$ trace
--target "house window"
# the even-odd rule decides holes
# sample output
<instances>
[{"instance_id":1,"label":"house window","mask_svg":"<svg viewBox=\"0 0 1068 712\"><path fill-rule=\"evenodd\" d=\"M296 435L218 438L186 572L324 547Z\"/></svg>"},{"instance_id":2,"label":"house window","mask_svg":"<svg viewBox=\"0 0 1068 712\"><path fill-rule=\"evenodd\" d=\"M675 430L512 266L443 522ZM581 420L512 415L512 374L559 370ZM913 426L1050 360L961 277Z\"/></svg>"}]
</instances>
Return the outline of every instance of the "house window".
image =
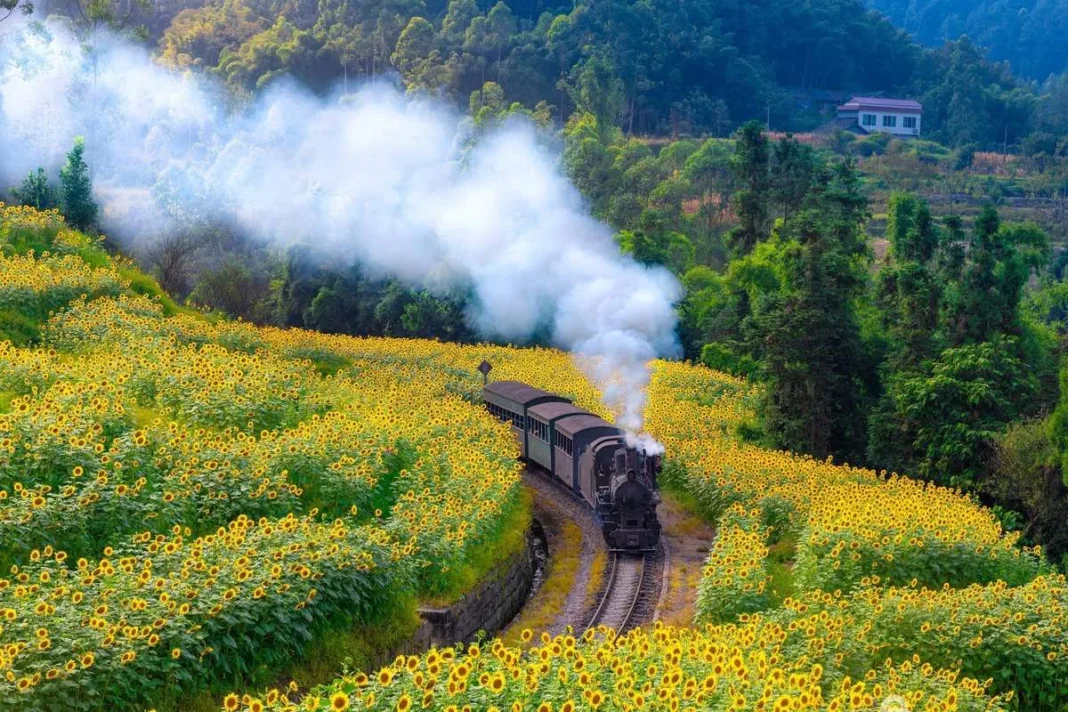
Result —
<instances>
[{"instance_id":1,"label":"house window","mask_svg":"<svg viewBox=\"0 0 1068 712\"><path fill-rule=\"evenodd\" d=\"M876 114L862 114L862 126L868 127L869 126L876 126Z\"/></svg>"},{"instance_id":2,"label":"house window","mask_svg":"<svg viewBox=\"0 0 1068 712\"><path fill-rule=\"evenodd\" d=\"M917 118L914 116L904 116L903 119L903 128L908 129L915 129L917 126Z\"/></svg>"},{"instance_id":3,"label":"house window","mask_svg":"<svg viewBox=\"0 0 1068 712\"><path fill-rule=\"evenodd\" d=\"M889 115L884 115L882 121L882 126L885 128L892 128L896 127L897 120L897 116Z\"/></svg>"}]
</instances>

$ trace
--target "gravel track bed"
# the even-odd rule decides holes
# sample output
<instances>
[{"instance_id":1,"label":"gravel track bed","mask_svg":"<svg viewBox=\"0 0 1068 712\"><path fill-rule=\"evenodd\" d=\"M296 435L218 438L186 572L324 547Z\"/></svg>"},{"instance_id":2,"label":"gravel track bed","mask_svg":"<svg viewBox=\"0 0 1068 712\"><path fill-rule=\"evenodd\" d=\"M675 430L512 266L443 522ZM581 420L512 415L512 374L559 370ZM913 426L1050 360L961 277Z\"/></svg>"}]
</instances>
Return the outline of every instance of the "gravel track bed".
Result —
<instances>
[{"instance_id":1,"label":"gravel track bed","mask_svg":"<svg viewBox=\"0 0 1068 712\"><path fill-rule=\"evenodd\" d=\"M602 535L585 506L560 486L551 481L546 473L528 469L524 475L524 482L534 493L534 513L544 528L548 542L548 553L549 567L553 566L554 559L562 555L560 531L561 522L569 521L579 528L582 538L581 548L577 555L578 559L577 575L573 581L562 609L556 612L555 619L548 629L549 634L555 635L564 633L568 625L580 633L589 616L586 605L588 572L597 553L607 551ZM528 604L535 602L536 595ZM566 555L574 555L573 551Z\"/></svg>"},{"instance_id":2,"label":"gravel track bed","mask_svg":"<svg viewBox=\"0 0 1068 712\"><path fill-rule=\"evenodd\" d=\"M600 607L597 624L626 629L651 623L663 594L666 562L663 549L648 555L646 560L639 556L624 555L614 564L614 554L609 553L601 532L585 504L540 470L528 469L524 474L524 484L534 493L534 514L543 527L548 547L548 575L552 575L553 562L564 556L577 556L577 566L565 600L546 629L552 635L565 633L568 627L577 635L588 627ZM578 551L560 551L565 545L561 532L562 522L569 522L577 527L582 536ZM591 602L590 573L594 560L599 554L608 558L608 563ZM618 565L611 591L607 591L613 565ZM538 606L539 593L535 592L527 606Z\"/></svg>"}]
</instances>

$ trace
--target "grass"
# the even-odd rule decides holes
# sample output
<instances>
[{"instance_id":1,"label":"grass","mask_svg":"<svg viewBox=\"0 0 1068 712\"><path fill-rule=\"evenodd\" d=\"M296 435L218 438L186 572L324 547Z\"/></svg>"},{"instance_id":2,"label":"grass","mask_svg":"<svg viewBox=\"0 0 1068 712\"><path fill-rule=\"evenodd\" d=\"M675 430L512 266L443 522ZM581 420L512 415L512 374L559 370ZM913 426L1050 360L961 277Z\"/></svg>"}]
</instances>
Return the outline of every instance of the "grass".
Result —
<instances>
[{"instance_id":1,"label":"grass","mask_svg":"<svg viewBox=\"0 0 1068 712\"><path fill-rule=\"evenodd\" d=\"M164 417L161 412L153 408L139 405L134 405L131 410L131 414L134 425L138 428L142 428L150 424L157 419Z\"/></svg>"},{"instance_id":2,"label":"grass","mask_svg":"<svg viewBox=\"0 0 1068 712\"><path fill-rule=\"evenodd\" d=\"M664 584L667 588L666 600L676 600L680 595L680 591L685 591L689 594L687 598L690 605L678 608L660 618L664 624L682 627L693 625L693 598L701 579L702 567L698 566L692 567L672 561L668 577Z\"/></svg>"},{"instance_id":3,"label":"grass","mask_svg":"<svg viewBox=\"0 0 1068 712\"><path fill-rule=\"evenodd\" d=\"M658 485L662 499L669 500L697 521L689 520L685 526L690 528L690 533L694 533L696 527L700 526L701 522L716 525L721 514L701 504L692 494L687 491L673 478L660 478Z\"/></svg>"},{"instance_id":4,"label":"grass","mask_svg":"<svg viewBox=\"0 0 1068 712\"><path fill-rule=\"evenodd\" d=\"M117 264L115 268L120 277L128 282L133 293L157 299L162 307L164 315L169 317L181 314L212 323L216 323L219 319L218 315L213 316L199 310L178 305L159 285L155 279L133 266Z\"/></svg>"},{"instance_id":5,"label":"grass","mask_svg":"<svg viewBox=\"0 0 1068 712\"><path fill-rule=\"evenodd\" d=\"M701 579L704 560L691 562L680 556L672 556L667 577L664 582L666 589L664 597L665 609L660 612L660 618L666 625L687 626L693 625L694 605L696 591ZM709 529L716 520L710 516L702 513L702 509L692 495L675 487L661 489L661 497L665 505L674 510L671 533L677 536L705 540L710 547L713 539L708 539Z\"/></svg>"},{"instance_id":6,"label":"grass","mask_svg":"<svg viewBox=\"0 0 1068 712\"><path fill-rule=\"evenodd\" d=\"M770 545L767 568L770 579L769 586L769 594L774 607L778 607L787 598L791 596L797 591L792 573L797 545L796 537L788 536Z\"/></svg>"},{"instance_id":7,"label":"grass","mask_svg":"<svg viewBox=\"0 0 1068 712\"><path fill-rule=\"evenodd\" d=\"M499 565L527 546L532 514L532 495L524 486L519 492L515 502L500 520L496 534L489 542L473 548L467 555L465 564L451 574L448 590L423 600L424 604L434 607L444 607L450 605L469 593L481 583L501 573Z\"/></svg>"},{"instance_id":8,"label":"grass","mask_svg":"<svg viewBox=\"0 0 1068 712\"><path fill-rule=\"evenodd\" d=\"M607 562L607 551L600 550L595 554L588 573L584 603L586 608L590 608L594 603L603 583Z\"/></svg>"},{"instance_id":9,"label":"grass","mask_svg":"<svg viewBox=\"0 0 1068 712\"><path fill-rule=\"evenodd\" d=\"M14 310L0 310L0 341L10 341L16 346L23 347L36 343L40 336L40 327L44 320L35 320L22 312Z\"/></svg>"},{"instance_id":10,"label":"grass","mask_svg":"<svg viewBox=\"0 0 1068 712\"><path fill-rule=\"evenodd\" d=\"M353 362L352 359L337 355L322 353L311 359L311 363L319 375L326 377L335 375L340 371L351 366Z\"/></svg>"},{"instance_id":11,"label":"grass","mask_svg":"<svg viewBox=\"0 0 1068 712\"><path fill-rule=\"evenodd\" d=\"M661 497L664 502L671 505L685 513L677 523L675 533L682 536L699 536L708 525L710 520L700 515L700 507L695 499L689 494L680 490L671 489L669 490L661 490Z\"/></svg>"},{"instance_id":12,"label":"grass","mask_svg":"<svg viewBox=\"0 0 1068 712\"><path fill-rule=\"evenodd\" d=\"M513 622L502 637L508 645L519 645L521 630L528 628L536 631L545 630L552 626L560 612L564 609L570 591L579 573L581 552L583 548L583 536L580 528L570 520L562 519L557 539L549 541L550 551L544 579L538 592Z\"/></svg>"}]
</instances>

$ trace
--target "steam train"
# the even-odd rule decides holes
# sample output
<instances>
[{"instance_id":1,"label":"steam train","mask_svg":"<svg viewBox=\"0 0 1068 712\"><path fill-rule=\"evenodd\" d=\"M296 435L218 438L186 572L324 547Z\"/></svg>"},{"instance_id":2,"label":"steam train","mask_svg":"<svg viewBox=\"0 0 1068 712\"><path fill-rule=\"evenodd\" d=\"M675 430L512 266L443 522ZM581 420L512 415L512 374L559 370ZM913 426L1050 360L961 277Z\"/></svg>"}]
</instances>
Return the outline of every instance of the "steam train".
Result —
<instances>
[{"instance_id":1,"label":"steam train","mask_svg":"<svg viewBox=\"0 0 1068 712\"><path fill-rule=\"evenodd\" d=\"M594 513L610 550L637 552L654 550L659 542L660 526L656 512L659 497L656 490L656 479L661 467L661 457L628 446L623 431L589 412L575 406L569 399L514 381L496 381L485 384L483 395L484 402L489 411L500 420L510 424L520 446L522 459L539 466L583 500Z\"/></svg>"}]
</instances>

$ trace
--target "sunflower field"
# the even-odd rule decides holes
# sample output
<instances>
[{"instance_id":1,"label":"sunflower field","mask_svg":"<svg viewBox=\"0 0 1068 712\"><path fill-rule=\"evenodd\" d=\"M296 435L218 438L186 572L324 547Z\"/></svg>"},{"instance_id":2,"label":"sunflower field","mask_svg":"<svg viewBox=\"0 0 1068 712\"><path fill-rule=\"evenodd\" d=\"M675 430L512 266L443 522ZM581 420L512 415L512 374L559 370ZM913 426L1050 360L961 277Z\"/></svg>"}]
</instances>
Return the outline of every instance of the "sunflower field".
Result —
<instances>
[{"instance_id":1,"label":"sunflower field","mask_svg":"<svg viewBox=\"0 0 1068 712\"><path fill-rule=\"evenodd\" d=\"M16 710L142 709L211 687L224 710L431 710L462 711L911 709L936 710L1063 709L1068 702L1068 584L987 510L961 493L897 476L761 448L752 439L759 389L748 382L685 363L654 363L646 426L668 449L664 481L716 523L691 629L656 626L619 635L603 628L578 637L524 631L516 648L493 640L400 657L378 671L350 672L312 690L286 683L286 667L331 631L389 625L399 604L459 598L474 583L523 507L514 439L481 405L478 363L488 359L496 379L518 379L570 397L581 406L610 418L597 389L570 355L554 350L329 335L220 320L174 306L130 266L64 225L59 215L0 205L0 327L0 423L0 708ZM277 686L250 689L267 675Z\"/></svg>"}]
</instances>

